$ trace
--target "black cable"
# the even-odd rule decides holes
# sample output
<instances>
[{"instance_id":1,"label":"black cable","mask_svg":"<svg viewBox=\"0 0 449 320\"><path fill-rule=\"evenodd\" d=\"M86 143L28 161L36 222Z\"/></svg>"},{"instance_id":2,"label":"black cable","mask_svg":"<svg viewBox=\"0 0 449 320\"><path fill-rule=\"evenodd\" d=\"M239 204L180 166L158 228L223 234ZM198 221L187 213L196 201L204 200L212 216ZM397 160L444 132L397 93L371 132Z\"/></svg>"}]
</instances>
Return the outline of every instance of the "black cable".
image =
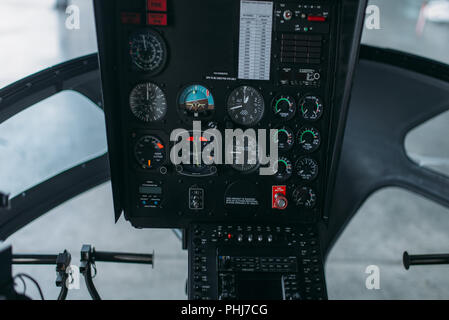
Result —
<instances>
[{"instance_id":1,"label":"black cable","mask_svg":"<svg viewBox=\"0 0 449 320\"><path fill-rule=\"evenodd\" d=\"M18 277L22 278L23 277L28 279L34 283L39 292L41 299L41 300L45 300L43 293L39 284L34 278L24 273L20 273L20 274L15 275L13 279L17 278Z\"/></svg>"},{"instance_id":2,"label":"black cable","mask_svg":"<svg viewBox=\"0 0 449 320\"><path fill-rule=\"evenodd\" d=\"M20 276L16 277L19 278L21 280L23 287L22 295L25 295L27 288L25 280ZM14 280L14 284L17 285L17 284Z\"/></svg>"}]
</instances>

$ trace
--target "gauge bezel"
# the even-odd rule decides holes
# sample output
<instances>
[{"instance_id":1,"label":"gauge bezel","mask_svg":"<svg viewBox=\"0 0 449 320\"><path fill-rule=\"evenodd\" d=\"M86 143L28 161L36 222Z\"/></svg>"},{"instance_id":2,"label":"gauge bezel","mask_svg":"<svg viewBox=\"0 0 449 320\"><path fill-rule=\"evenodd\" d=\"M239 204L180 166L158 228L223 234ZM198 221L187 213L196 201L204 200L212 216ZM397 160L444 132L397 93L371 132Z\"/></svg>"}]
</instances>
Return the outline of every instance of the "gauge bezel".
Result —
<instances>
[{"instance_id":1,"label":"gauge bezel","mask_svg":"<svg viewBox=\"0 0 449 320\"><path fill-rule=\"evenodd\" d=\"M318 95L311 93L310 93L302 96L299 100L297 106L298 107L301 119L308 122L314 122L318 121L323 117L324 109L324 103L322 98ZM304 117L304 113L302 108L303 102L306 98L310 98L309 97L317 98L321 103L321 111L316 119L313 119Z\"/></svg>"},{"instance_id":2,"label":"gauge bezel","mask_svg":"<svg viewBox=\"0 0 449 320\"><path fill-rule=\"evenodd\" d=\"M272 100L271 105L274 116L278 119L284 121L291 121L296 115L298 104L295 97L293 95L287 94L277 94ZM285 99L286 97L290 98L293 102L293 112L289 114L289 116L284 118L279 115L279 113L276 113L276 108L279 100L283 98Z\"/></svg>"},{"instance_id":3,"label":"gauge bezel","mask_svg":"<svg viewBox=\"0 0 449 320\"><path fill-rule=\"evenodd\" d=\"M306 126L302 126L298 131L296 135L296 141L295 141L298 145L300 149L303 153L310 154L316 152L320 147L322 143L322 138L321 133L316 127L309 125L304 125ZM304 148L302 143L300 143L300 137L302 132L308 130L310 131L311 129L315 130L318 134L318 137L319 141L318 145L313 145L313 148L309 150L305 149Z\"/></svg>"},{"instance_id":4,"label":"gauge bezel","mask_svg":"<svg viewBox=\"0 0 449 320\"><path fill-rule=\"evenodd\" d=\"M156 123L165 121L168 111L168 102L167 95L162 86L154 82L148 81L144 82L140 82L136 83L131 89L130 88L128 101L129 105L129 109L134 118L143 123ZM160 119L147 121L138 117L134 112L132 108L132 106L131 99L132 95L139 85L144 85L148 84L152 84L162 92L165 100L165 110L163 115Z\"/></svg>"},{"instance_id":5,"label":"gauge bezel","mask_svg":"<svg viewBox=\"0 0 449 320\"><path fill-rule=\"evenodd\" d=\"M153 76L157 75L162 72L162 71L166 66L168 59L168 47L166 42L162 35L158 31L153 28L146 27L148 28L141 28L130 31L128 35L128 54L129 64L132 71L138 72L146 75L147 76ZM153 70L148 70L144 69L137 64L136 64L132 54L132 41L134 36L138 34L142 34L144 33L150 33L154 35L156 39L160 42L163 52L161 61L158 67Z\"/></svg>"},{"instance_id":6,"label":"gauge bezel","mask_svg":"<svg viewBox=\"0 0 449 320\"><path fill-rule=\"evenodd\" d=\"M267 111L266 103L265 98L263 94L260 89L250 85L243 84L238 86L237 86L230 90L231 91L227 94L226 103L226 113L227 115L233 123L237 124L237 125L249 128L258 126L261 123L265 116ZM231 97L240 89L244 88L245 87L251 88L251 90L253 90L260 96L262 103L263 110L262 111L259 115L257 119L257 121L254 121L250 123L245 123L241 121L237 120L233 116L230 112L230 105L229 105Z\"/></svg>"},{"instance_id":7,"label":"gauge bezel","mask_svg":"<svg viewBox=\"0 0 449 320\"><path fill-rule=\"evenodd\" d=\"M295 176L305 182L311 182L315 181L318 177L320 172L319 162L313 157L309 156L303 156L299 158L298 158L295 163L294 166L294 170ZM313 161L316 165L316 167L317 169L315 174L309 179L305 179L299 175L298 170L298 166L299 162L305 160L305 159L309 159Z\"/></svg>"},{"instance_id":8,"label":"gauge bezel","mask_svg":"<svg viewBox=\"0 0 449 320\"><path fill-rule=\"evenodd\" d=\"M180 118L185 122L189 123L187 124L193 124L190 122L195 121L210 120L214 118L216 112L217 106L217 101L215 97L213 92L208 85L205 84L200 82L195 82L197 83L187 84L182 86L178 93L176 97L176 109ZM196 118L192 116L189 115L185 110L180 108L180 99L182 95L189 87L193 87L194 86L200 86L209 91L212 98L214 102L214 106L213 110L208 110L210 111L210 115L204 116L200 116Z\"/></svg>"},{"instance_id":9,"label":"gauge bezel","mask_svg":"<svg viewBox=\"0 0 449 320\"><path fill-rule=\"evenodd\" d=\"M294 172L294 167L293 163L290 158L289 158L285 156L280 156L276 163L277 164L282 160L286 160L290 163L291 169L291 173L286 176L279 176L277 170L276 173L273 175L275 179L277 181L283 182L288 180L293 176Z\"/></svg>"},{"instance_id":10,"label":"gauge bezel","mask_svg":"<svg viewBox=\"0 0 449 320\"><path fill-rule=\"evenodd\" d=\"M278 151L283 154L288 152L292 150L294 147L296 143L296 136L294 131L290 126L284 125L282 125L275 128L274 129L278 132L283 129L290 132L291 134L293 143L287 148L283 149L280 149L279 146L279 141L278 144ZM277 132L277 136L279 135Z\"/></svg>"},{"instance_id":11,"label":"gauge bezel","mask_svg":"<svg viewBox=\"0 0 449 320\"><path fill-rule=\"evenodd\" d=\"M157 172L163 167L167 168L169 164L170 160L170 150L168 142L169 140L165 133L163 132L152 130L137 130L139 131L134 131L130 134L131 138L128 147L130 151L129 159L130 159L129 165L137 171L144 172ZM152 136L156 138L162 142L165 148L165 156L163 161L158 166L148 169L143 167L140 162L136 157L135 152L136 145L144 136Z\"/></svg>"}]
</instances>

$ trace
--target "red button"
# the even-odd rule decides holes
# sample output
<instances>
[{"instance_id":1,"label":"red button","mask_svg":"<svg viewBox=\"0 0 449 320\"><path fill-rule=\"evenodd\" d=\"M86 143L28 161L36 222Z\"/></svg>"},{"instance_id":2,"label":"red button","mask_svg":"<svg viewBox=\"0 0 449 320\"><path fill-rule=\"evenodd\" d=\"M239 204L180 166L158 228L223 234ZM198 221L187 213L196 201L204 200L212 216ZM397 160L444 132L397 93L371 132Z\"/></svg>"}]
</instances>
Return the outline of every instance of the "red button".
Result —
<instances>
[{"instance_id":1,"label":"red button","mask_svg":"<svg viewBox=\"0 0 449 320\"><path fill-rule=\"evenodd\" d=\"M148 0L147 3L147 9L150 11L167 11L167 0Z\"/></svg>"},{"instance_id":2,"label":"red button","mask_svg":"<svg viewBox=\"0 0 449 320\"><path fill-rule=\"evenodd\" d=\"M167 26L167 14L163 13L149 13L148 16L148 24L151 25Z\"/></svg>"},{"instance_id":3,"label":"red button","mask_svg":"<svg viewBox=\"0 0 449 320\"><path fill-rule=\"evenodd\" d=\"M121 15L121 22L124 24L140 24L141 22L141 14L139 13L126 12L122 12Z\"/></svg>"}]
</instances>

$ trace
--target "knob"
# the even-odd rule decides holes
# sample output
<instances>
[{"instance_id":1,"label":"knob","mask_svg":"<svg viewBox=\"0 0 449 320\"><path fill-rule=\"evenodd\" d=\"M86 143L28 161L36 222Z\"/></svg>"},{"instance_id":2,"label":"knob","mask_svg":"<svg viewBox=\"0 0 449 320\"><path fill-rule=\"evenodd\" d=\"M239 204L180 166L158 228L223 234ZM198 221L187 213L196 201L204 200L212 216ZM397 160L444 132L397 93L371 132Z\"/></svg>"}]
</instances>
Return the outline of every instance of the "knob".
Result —
<instances>
[{"instance_id":1,"label":"knob","mask_svg":"<svg viewBox=\"0 0 449 320\"><path fill-rule=\"evenodd\" d=\"M285 20L287 20L288 21L292 19L292 11L288 10L285 10L283 14L284 21Z\"/></svg>"},{"instance_id":2,"label":"knob","mask_svg":"<svg viewBox=\"0 0 449 320\"><path fill-rule=\"evenodd\" d=\"M270 244L273 240L273 237L270 233L270 235L268 235L267 240Z\"/></svg>"},{"instance_id":3,"label":"knob","mask_svg":"<svg viewBox=\"0 0 449 320\"><path fill-rule=\"evenodd\" d=\"M286 209L288 205L288 201L286 197L282 194L277 194L275 197L274 207L277 209L281 210L285 210Z\"/></svg>"},{"instance_id":4,"label":"knob","mask_svg":"<svg viewBox=\"0 0 449 320\"><path fill-rule=\"evenodd\" d=\"M247 237L248 242L252 242L253 240L253 235L251 234L250 233Z\"/></svg>"},{"instance_id":5,"label":"knob","mask_svg":"<svg viewBox=\"0 0 449 320\"><path fill-rule=\"evenodd\" d=\"M231 267L231 258L228 256L226 256L222 258L223 267L226 269L232 268Z\"/></svg>"},{"instance_id":6,"label":"knob","mask_svg":"<svg viewBox=\"0 0 449 320\"><path fill-rule=\"evenodd\" d=\"M263 236L261 235L259 235L257 239L260 243L261 242L263 241Z\"/></svg>"},{"instance_id":7,"label":"knob","mask_svg":"<svg viewBox=\"0 0 449 320\"><path fill-rule=\"evenodd\" d=\"M238 243L239 242L242 242L243 240L243 235L241 234L239 234L237 238Z\"/></svg>"}]
</instances>

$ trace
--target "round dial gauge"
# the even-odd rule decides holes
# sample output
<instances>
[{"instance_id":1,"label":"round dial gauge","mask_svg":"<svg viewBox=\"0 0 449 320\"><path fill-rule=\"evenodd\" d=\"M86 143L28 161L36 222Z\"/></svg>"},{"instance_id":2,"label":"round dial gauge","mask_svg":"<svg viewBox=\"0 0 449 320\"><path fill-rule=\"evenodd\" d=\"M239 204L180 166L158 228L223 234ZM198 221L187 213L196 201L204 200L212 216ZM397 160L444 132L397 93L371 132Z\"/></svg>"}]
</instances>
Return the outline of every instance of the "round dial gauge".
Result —
<instances>
[{"instance_id":1,"label":"round dial gauge","mask_svg":"<svg viewBox=\"0 0 449 320\"><path fill-rule=\"evenodd\" d=\"M234 143L229 143L227 152L232 155L232 162L231 167L238 171L247 173L251 172L255 170L259 167L258 156L258 148L256 140L248 136L243 139L235 139Z\"/></svg>"},{"instance_id":2,"label":"round dial gauge","mask_svg":"<svg viewBox=\"0 0 449 320\"><path fill-rule=\"evenodd\" d=\"M274 137L274 142L278 144L278 150L282 152L284 152L288 151L293 147L295 138L294 139L294 134L292 130L290 128L286 127L280 127Z\"/></svg>"},{"instance_id":3,"label":"round dial gauge","mask_svg":"<svg viewBox=\"0 0 449 320\"><path fill-rule=\"evenodd\" d=\"M286 95L279 95L273 100L272 105L274 113L276 116L284 120L290 120L295 116L296 110L296 103L294 98L290 96Z\"/></svg>"},{"instance_id":4,"label":"round dial gauge","mask_svg":"<svg viewBox=\"0 0 449 320\"><path fill-rule=\"evenodd\" d=\"M214 99L212 93L208 89L203 86L199 85L192 85L183 89L179 97L178 102L178 107L181 113L186 116L193 118L199 119L203 119L212 116L215 109L215 104Z\"/></svg>"},{"instance_id":5,"label":"round dial gauge","mask_svg":"<svg viewBox=\"0 0 449 320\"><path fill-rule=\"evenodd\" d=\"M302 180L307 181L311 181L315 179L317 177L318 173L318 168L319 170L318 164L314 159L307 157L305 157L298 160L295 165L296 172L297 174Z\"/></svg>"},{"instance_id":6,"label":"round dial gauge","mask_svg":"<svg viewBox=\"0 0 449 320\"><path fill-rule=\"evenodd\" d=\"M301 100L300 105L302 117L306 120L313 121L320 119L323 113L323 106L322 102L320 98L316 96L307 96Z\"/></svg>"},{"instance_id":7,"label":"round dial gauge","mask_svg":"<svg viewBox=\"0 0 449 320\"><path fill-rule=\"evenodd\" d=\"M315 192L312 188L308 187L297 187L293 192L293 199L297 206L308 209L311 209L315 207L317 202L317 196Z\"/></svg>"},{"instance_id":8,"label":"round dial gauge","mask_svg":"<svg viewBox=\"0 0 449 320\"><path fill-rule=\"evenodd\" d=\"M155 74L160 71L161 71L165 64L167 59L167 49L164 41L158 33L152 30L148 29L138 31L132 34L129 41L130 49L130 54L133 67L139 70L147 72L151 74Z\"/></svg>"},{"instance_id":9,"label":"round dial gauge","mask_svg":"<svg viewBox=\"0 0 449 320\"><path fill-rule=\"evenodd\" d=\"M144 169L155 169L161 166L165 160L166 156L165 147L161 140L154 136L148 135L140 138L137 142L135 146L134 151L135 157L140 166Z\"/></svg>"},{"instance_id":10,"label":"round dial gauge","mask_svg":"<svg viewBox=\"0 0 449 320\"><path fill-rule=\"evenodd\" d=\"M281 157L277 162L275 165L275 168L274 168L276 172L274 176L278 180L283 181L287 180L291 177L293 170L292 162L287 158L285 157Z\"/></svg>"},{"instance_id":11,"label":"round dial gauge","mask_svg":"<svg viewBox=\"0 0 449 320\"><path fill-rule=\"evenodd\" d=\"M308 126L301 128L299 132L297 137L298 143L302 149L304 151L310 153L316 151L319 147L321 143L321 137L319 131L313 127L306 127Z\"/></svg>"},{"instance_id":12,"label":"round dial gauge","mask_svg":"<svg viewBox=\"0 0 449 320\"><path fill-rule=\"evenodd\" d=\"M167 112L167 102L166 97L163 91L156 85L152 83L143 83L137 85L131 92L129 100L131 110L134 115L140 120L146 122L151 122L158 121L162 120L165 116Z\"/></svg>"},{"instance_id":13,"label":"round dial gauge","mask_svg":"<svg viewBox=\"0 0 449 320\"><path fill-rule=\"evenodd\" d=\"M228 113L232 120L236 123L240 125L247 126L254 126L260 122L264 114L265 110L265 106L264 99L260 92L254 88L249 86L241 86L233 91L230 95L227 102L227 107Z\"/></svg>"}]
</instances>

